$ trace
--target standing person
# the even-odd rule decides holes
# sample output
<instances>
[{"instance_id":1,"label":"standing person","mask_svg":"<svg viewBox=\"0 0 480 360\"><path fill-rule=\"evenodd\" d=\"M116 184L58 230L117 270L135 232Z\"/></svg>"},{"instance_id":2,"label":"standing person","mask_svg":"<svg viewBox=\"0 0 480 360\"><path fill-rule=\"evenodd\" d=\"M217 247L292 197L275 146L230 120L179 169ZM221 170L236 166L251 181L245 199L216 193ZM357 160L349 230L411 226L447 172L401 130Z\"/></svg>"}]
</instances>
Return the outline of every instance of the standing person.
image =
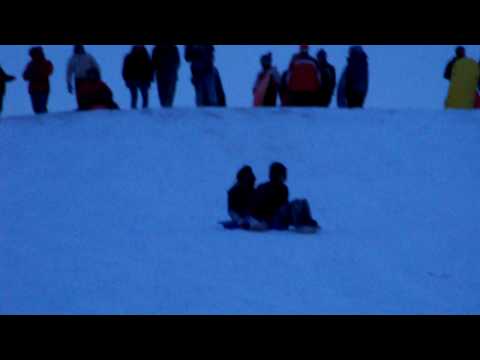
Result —
<instances>
[{"instance_id":1,"label":"standing person","mask_svg":"<svg viewBox=\"0 0 480 360\"><path fill-rule=\"evenodd\" d=\"M322 79L319 94L318 105L322 107L326 107L330 106L332 98L336 85L336 72L334 66L327 62L327 54L324 49L320 49L317 53L317 61L320 73L321 81Z\"/></svg>"},{"instance_id":2,"label":"standing person","mask_svg":"<svg viewBox=\"0 0 480 360\"><path fill-rule=\"evenodd\" d=\"M6 90L6 83L12 81L16 79L14 76L6 74L2 67L0 65L0 114L2 113L3 109L3 103L4 97Z\"/></svg>"},{"instance_id":3,"label":"standing person","mask_svg":"<svg viewBox=\"0 0 480 360\"><path fill-rule=\"evenodd\" d=\"M257 76L253 89L254 99L254 106L276 106L278 92L279 92L280 83L281 79L276 67L272 66L272 56L271 52L261 56L260 62L262 69Z\"/></svg>"},{"instance_id":4,"label":"standing person","mask_svg":"<svg viewBox=\"0 0 480 360\"><path fill-rule=\"evenodd\" d=\"M196 102L197 106L218 106L221 101L219 102L217 91L218 87L219 77L218 70L216 71L214 64L214 54L215 48L211 45L185 45L185 60L191 64L192 84L194 85L196 97Z\"/></svg>"},{"instance_id":5,"label":"standing person","mask_svg":"<svg viewBox=\"0 0 480 360\"><path fill-rule=\"evenodd\" d=\"M123 65L122 76L131 94L131 109L137 109L138 92L139 90L142 97L142 108L148 108L149 102L149 90L153 77L153 70L151 58L145 46L141 45L134 45L132 48L130 53L126 55Z\"/></svg>"},{"instance_id":6,"label":"standing person","mask_svg":"<svg viewBox=\"0 0 480 360\"><path fill-rule=\"evenodd\" d=\"M178 48L176 45L156 45L153 50L152 55L152 63L156 78L159 100L162 107L172 107L174 101L178 76L178 72L180 65L180 56Z\"/></svg>"},{"instance_id":7,"label":"standing person","mask_svg":"<svg viewBox=\"0 0 480 360\"><path fill-rule=\"evenodd\" d=\"M367 95L369 83L369 77L368 60L366 54L361 46L352 46L349 50L349 56L347 60L347 66L345 72L345 95L348 108L363 108L365 100Z\"/></svg>"},{"instance_id":8,"label":"standing person","mask_svg":"<svg viewBox=\"0 0 480 360\"><path fill-rule=\"evenodd\" d=\"M67 72L66 70L67 87L68 91L71 95L73 92L73 81L74 79L75 90L78 109L82 109L84 107L81 103L81 99L79 97L78 89L81 85L81 84L87 80L87 74L88 70L93 69L97 70L100 74L100 68L96 60L91 54L87 53L83 45L73 45L73 54L70 58L67 64Z\"/></svg>"},{"instance_id":9,"label":"standing person","mask_svg":"<svg viewBox=\"0 0 480 360\"><path fill-rule=\"evenodd\" d=\"M309 54L309 45L300 45L300 52L294 55L291 60L287 77L288 100L289 106L316 106L318 102L317 98L321 83L321 77L316 60Z\"/></svg>"},{"instance_id":10,"label":"standing person","mask_svg":"<svg viewBox=\"0 0 480 360\"><path fill-rule=\"evenodd\" d=\"M453 67L457 60L463 59L466 55L466 51L464 47L462 46L458 46L455 50L455 56L448 62L444 72L444 77L445 79L450 81L451 80L452 72Z\"/></svg>"},{"instance_id":11,"label":"standing person","mask_svg":"<svg viewBox=\"0 0 480 360\"><path fill-rule=\"evenodd\" d=\"M48 113L47 105L50 89L49 78L53 72L53 66L51 62L45 58L42 46L35 46L30 49L29 53L31 60L28 64L23 74L23 77L25 81L29 82L29 92L31 99L33 110L35 114Z\"/></svg>"},{"instance_id":12,"label":"standing person","mask_svg":"<svg viewBox=\"0 0 480 360\"><path fill-rule=\"evenodd\" d=\"M475 102L480 74L479 64L474 60L466 56L465 48L459 47L457 50L456 58L451 60L445 71L444 77L450 80L450 84L447 98L445 102L445 108L467 109L471 109L475 106Z\"/></svg>"}]
</instances>

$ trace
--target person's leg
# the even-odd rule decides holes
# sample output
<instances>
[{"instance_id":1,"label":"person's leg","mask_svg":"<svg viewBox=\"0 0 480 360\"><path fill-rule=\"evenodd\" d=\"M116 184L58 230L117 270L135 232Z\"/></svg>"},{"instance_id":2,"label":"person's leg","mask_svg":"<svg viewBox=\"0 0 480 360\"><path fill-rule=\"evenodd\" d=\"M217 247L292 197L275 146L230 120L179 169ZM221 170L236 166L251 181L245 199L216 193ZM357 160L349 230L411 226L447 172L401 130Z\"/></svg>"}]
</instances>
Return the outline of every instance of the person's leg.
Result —
<instances>
[{"instance_id":1,"label":"person's leg","mask_svg":"<svg viewBox=\"0 0 480 360\"><path fill-rule=\"evenodd\" d=\"M177 79L177 78L176 74L174 77L173 75L169 82L168 91L167 101L166 103L168 107L172 107L173 105L174 100L175 96Z\"/></svg>"},{"instance_id":2,"label":"person's leg","mask_svg":"<svg viewBox=\"0 0 480 360\"><path fill-rule=\"evenodd\" d=\"M4 93L0 93L0 114L2 113L3 109Z\"/></svg>"},{"instance_id":3,"label":"person's leg","mask_svg":"<svg viewBox=\"0 0 480 360\"><path fill-rule=\"evenodd\" d=\"M213 70L212 72L208 73L204 78L205 93L207 101L206 105L211 106L216 106L219 104L217 91L215 73Z\"/></svg>"},{"instance_id":4,"label":"person's leg","mask_svg":"<svg viewBox=\"0 0 480 360\"><path fill-rule=\"evenodd\" d=\"M291 224L296 228L308 227L317 228L319 227L317 222L313 219L308 201L305 199L295 199L290 204L290 210Z\"/></svg>"},{"instance_id":5,"label":"person's leg","mask_svg":"<svg viewBox=\"0 0 480 360\"><path fill-rule=\"evenodd\" d=\"M131 96L131 109L135 109L137 108L138 94L137 90L138 90L136 85L132 84L129 84L128 88L130 92Z\"/></svg>"},{"instance_id":6,"label":"person's leg","mask_svg":"<svg viewBox=\"0 0 480 360\"><path fill-rule=\"evenodd\" d=\"M31 92L33 93L30 93L31 102L33 111L35 114L39 114L40 112L39 97L38 93L35 92Z\"/></svg>"},{"instance_id":7,"label":"person's leg","mask_svg":"<svg viewBox=\"0 0 480 360\"><path fill-rule=\"evenodd\" d=\"M160 76L157 75L157 87L159 102L162 108L163 107L165 106L164 97L164 89L163 87L164 85Z\"/></svg>"},{"instance_id":8,"label":"person's leg","mask_svg":"<svg viewBox=\"0 0 480 360\"><path fill-rule=\"evenodd\" d=\"M78 110L81 110L85 108L85 106L82 102L81 92L78 90L81 88L82 84L85 80L80 79L76 79L75 82L75 93L77 104Z\"/></svg>"},{"instance_id":9,"label":"person's leg","mask_svg":"<svg viewBox=\"0 0 480 360\"><path fill-rule=\"evenodd\" d=\"M149 104L149 84L147 83L142 83L140 87L141 94L142 98L142 108L144 109L148 108Z\"/></svg>"},{"instance_id":10,"label":"person's leg","mask_svg":"<svg viewBox=\"0 0 480 360\"><path fill-rule=\"evenodd\" d=\"M49 92L46 92L41 94L41 112L44 113L48 113L48 106Z\"/></svg>"},{"instance_id":11,"label":"person's leg","mask_svg":"<svg viewBox=\"0 0 480 360\"><path fill-rule=\"evenodd\" d=\"M195 93L195 99L197 107L201 107L205 105L204 92L202 86L202 79L197 76L193 77L192 78L192 83L194 87Z\"/></svg>"},{"instance_id":12,"label":"person's leg","mask_svg":"<svg viewBox=\"0 0 480 360\"><path fill-rule=\"evenodd\" d=\"M352 91L352 92L347 93L347 99L348 107L351 108L359 108L363 107L364 102L365 98L365 95L361 93Z\"/></svg>"},{"instance_id":13,"label":"person's leg","mask_svg":"<svg viewBox=\"0 0 480 360\"><path fill-rule=\"evenodd\" d=\"M288 230L289 227L291 223L290 208L290 204L286 204L279 209L278 209L273 218L270 225L272 229L279 230Z\"/></svg>"}]
</instances>

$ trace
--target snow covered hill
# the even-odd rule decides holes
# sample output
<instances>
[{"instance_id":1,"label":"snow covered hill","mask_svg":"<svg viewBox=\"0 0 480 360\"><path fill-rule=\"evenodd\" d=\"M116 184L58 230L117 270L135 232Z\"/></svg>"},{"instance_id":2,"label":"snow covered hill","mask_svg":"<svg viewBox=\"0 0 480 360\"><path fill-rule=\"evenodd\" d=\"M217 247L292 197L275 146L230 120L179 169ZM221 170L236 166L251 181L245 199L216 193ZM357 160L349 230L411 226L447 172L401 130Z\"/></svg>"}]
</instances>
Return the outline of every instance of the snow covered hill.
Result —
<instances>
[{"instance_id":1,"label":"snow covered hill","mask_svg":"<svg viewBox=\"0 0 480 360\"><path fill-rule=\"evenodd\" d=\"M480 112L414 110L392 111L383 110L351 111L311 109L174 109L170 110L75 113L61 113L35 117L12 117L0 119L0 314L408 314L480 314L480 239L480 160ZM278 160L288 165L291 197L308 197L313 213L325 230L317 235L301 235L288 232L253 233L223 230L216 222L226 218L226 190L231 186L237 170L244 164L251 164L260 183L266 180L269 163Z\"/></svg>"}]
</instances>

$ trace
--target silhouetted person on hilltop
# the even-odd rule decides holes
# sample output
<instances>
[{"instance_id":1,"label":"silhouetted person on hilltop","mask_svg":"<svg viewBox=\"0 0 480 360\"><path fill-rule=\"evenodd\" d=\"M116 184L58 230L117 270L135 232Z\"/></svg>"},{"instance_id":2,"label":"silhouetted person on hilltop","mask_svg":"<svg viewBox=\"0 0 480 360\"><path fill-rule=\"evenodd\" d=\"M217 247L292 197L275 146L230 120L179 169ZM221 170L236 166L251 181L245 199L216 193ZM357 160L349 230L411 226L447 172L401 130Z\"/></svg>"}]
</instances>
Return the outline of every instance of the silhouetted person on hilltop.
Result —
<instances>
[{"instance_id":1,"label":"silhouetted person on hilltop","mask_svg":"<svg viewBox=\"0 0 480 360\"><path fill-rule=\"evenodd\" d=\"M319 91L318 105L322 107L328 107L331 103L332 98L336 85L336 72L334 66L327 62L327 54L325 50L322 49L317 52L317 62L319 69L320 73L321 83Z\"/></svg>"},{"instance_id":2,"label":"silhouetted person on hilltop","mask_svg":"<svg viewBox=\"0 0 480 360\"><path fill-rule=\"evenodd\" d=\"M480 71L479 64L474 60L466 56L466 50L462 47L457 47L456 51L456 55L448 64L444 73L444 77L450 81L447 99L445 100L445 108L464 109L470 109L474 108L477 94L477 89L479 85Z\"/></svg>"},{"instance_id":3,"label":"silhouetted person on hilltop","mask_svg":"<svg viewBox=\"0 0 480 360\"><path fill-rule=\"evenodd\" d=\"M83 45L73 45L73 54L69 59L67 65L66 76L68 93L73 94L73 87L75 87L75 91L78 109L80 109L83 107L80 101L78 93L78 89L81 85L81 84L87 80L87 72L91 69L96 69L100 75L101 72L100 67L95 59L91 54L87 53Z\"/></svg>"},{"instance_id":4,"label":"silhouetted person on hilltop","mask_svg":"<svg viewBox=\"0 0 480 360\"><path fill-rule=\"evenodd\" d=\"M180 56L178 48L176 45L156 45L153 50L152 55L152 59L153 69L156 77L159 100L162 107L172 107L174 102L175 95L178 76L178 72L180 65Z\"/></svg>"},{"instance_id":5,"label":"silhouetted person on hilltop","mask_svg":"<svg viewBox=\"0 0 480 360\"><path fill-rule=\"evenodd\" d=\"M16 79L14 76L6 74L2 67L0 65L0 114L2 113L3 109L3 103L4 97L6 90L6 83L12 81Z\"/></svg>"},{"instance_id":6,"label":"silhouetted person on hilltop","mask_svg":"<svg viewBox=\"0 0 480 360\"><path fill-rule=\"evenodd\" d=\"M140 92L142 99L142 108L148 108L149 104L149 90L151 83L153 80L153 70L151 58L145 46L141 45L134 45L131 50L130 53L125 56L123 64L122 75L126 85L130 92L131 96L131 109L137 109L138 92Z\"/></svg>"},{"instance_id":7,"label":"silhouetted person on hilltop","mask_svg":"<svg viewBox=\"0 0 480 360\"><path fill-rule=\"evenodd\" d=\"M277 69L272 64L272 53L268 53L260 57L262 69L257 76L253 89L254 99L254 106L276 106L278 91L279 93L280 81L281 79Z\"/></svg>"},{"instance_id":8,"label":"silhouetted person on hilltop","mask_svg":"<svg viewBox=\"0 0 480 360\"><path fill-rule=\"evenodd\" d=\"M28 64L23 74L23 79L29 83L29 93L31 98L32 106L34 113L39 114L48 112L47 106L50 88L49 78L53 72L53 66L51 62L47 60L44 54L42 46L35 46L30 49L29 53L31 60Z\"/></svg>"},{"instance_id":9,"label":"silhouetted person on hilltop","mask_svg":"<svg viewBox=\"0 0 480 360\"><path fill-rule=\"evenodd\" d=\"M445 79L450 81L451 80L452 72L453 67L457 60L464 58L465 58L466 54L466 49L462 46L458 46L455 51L455 55L448 63L445 69L444 73L444 77Z\"/></svg>"},{"instance_id":10,"label":"silhouetted person on hilltop","mask_svg":"<svg viewBox=\"0 0 480 360\"><path fill-rule=\"evenodd\" d=\"M309 45L301 45L299 53L295 54L292 58L286 78L287 100L289 106L316 106L318 102L318 94L321 84L321 77L317 62L309 53Z\"/></svg>"},{"instance_id":11,"label":"silhouetted person on hilltop","mask_svg":"<svg viewBox=\"0 0 480 360\"><path fill-rule=\"evenodd\" d=\"M361 46L352 46L349 50L349 55L347 59L347 65L345 71L345 95L347 106L350 108L363 108L367 94L369 85L369 78L368 59L366 54Z\"/></svg>"},{"instance_id":12,"label":"silhouetted person on hilltop","mask_svg":"<svg viewBox=\"0 0 480 360\"><path fill-rule=\"evenodd\" d=\"M225 95L219 73L214 64L214 54L215 48L211 45L185 45L185 60L191 64L192 83L194 86L196 97L196 102L197 106L226 106L226 102Z\"/></svg>"}]
</instances>

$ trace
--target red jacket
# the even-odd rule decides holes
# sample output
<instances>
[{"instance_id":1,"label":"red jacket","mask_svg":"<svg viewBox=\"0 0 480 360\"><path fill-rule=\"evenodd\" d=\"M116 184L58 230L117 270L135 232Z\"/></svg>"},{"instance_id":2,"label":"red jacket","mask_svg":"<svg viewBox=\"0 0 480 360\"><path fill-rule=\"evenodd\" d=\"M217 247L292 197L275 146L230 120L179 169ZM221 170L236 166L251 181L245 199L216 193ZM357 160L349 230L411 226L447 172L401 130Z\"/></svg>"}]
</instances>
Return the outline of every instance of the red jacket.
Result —
<instances>
[{"instance_id":1,"label":"red jacket","mask_svg":"<svg viewBox=\"0 0 480 360\"><path fill-rule=\"evenodd\" d=\"M99 81L85 81L80 84L77 90L79 98L81 105L81 110L106 109L114 109L119 107L113 102L113 94L110 88L102 81L98 80Z\"/></svg>"},{"instance_id":2,"label":"red jacket","mask_svg":"<svg viewBox=\"0 0 480 360\"><path fill-rule=\"evenodd\" d=\"M29 81L29 93L38 92L49 92L50 90L49 78L53 72L53 66L51 62L45 58L41 58L30 61L25 70L23 76L24 80Z\"/></svg>"}]
</instances>

